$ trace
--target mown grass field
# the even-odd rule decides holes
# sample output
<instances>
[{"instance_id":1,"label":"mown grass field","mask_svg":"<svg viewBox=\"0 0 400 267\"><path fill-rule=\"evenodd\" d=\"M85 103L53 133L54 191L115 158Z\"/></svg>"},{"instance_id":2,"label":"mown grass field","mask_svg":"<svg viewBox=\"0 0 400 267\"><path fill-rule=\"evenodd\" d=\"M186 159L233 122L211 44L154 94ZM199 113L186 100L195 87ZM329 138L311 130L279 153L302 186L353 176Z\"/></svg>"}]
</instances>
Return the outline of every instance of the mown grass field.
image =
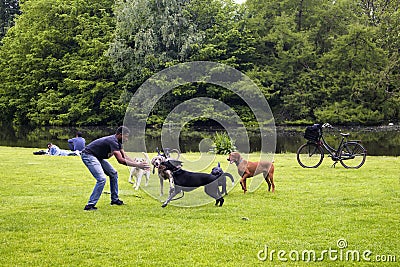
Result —
<instances>
[{"instance_id":1,"label":"mown grass field","mask_svg":"<svg viewBox=\"0 0 400 267\"><path fill-rule=\"evenodd\" d=\"M109 206L109 195L104 194L97 205L98 211L88 212L82 211L95 183L79 157L65 157L33 156L35 149L0 147L1 180L0 195L0 266L269 266L273 265L290 266L397 266L400 261L399 223L400 193L400 159L396 157L368 157L364 166L358 170L347 170L338 164L336 168L331 168L331 162L327 158L319 169L303 169L297 164L294 154L275 154L275 175L276 193L268 193L265 182L256 192L244 194L237 184L228 194L223 207L215 207L212 203L192 208L170 206L161 209L161 203L141 190L135 191L127 181L129 172L128 168L110 160L119 171L120 198L127 204L123 206ZM227 156L220 156L216 160L224 162ZM347 247L339 248L337 243L340 239L340 245L347 243ZM360 260L356 261L356 251L360 256ZM311 256L313 250L316 254L315 259ZM151 179L158 179L153 174Z\"/></svg>"}]
</instances>

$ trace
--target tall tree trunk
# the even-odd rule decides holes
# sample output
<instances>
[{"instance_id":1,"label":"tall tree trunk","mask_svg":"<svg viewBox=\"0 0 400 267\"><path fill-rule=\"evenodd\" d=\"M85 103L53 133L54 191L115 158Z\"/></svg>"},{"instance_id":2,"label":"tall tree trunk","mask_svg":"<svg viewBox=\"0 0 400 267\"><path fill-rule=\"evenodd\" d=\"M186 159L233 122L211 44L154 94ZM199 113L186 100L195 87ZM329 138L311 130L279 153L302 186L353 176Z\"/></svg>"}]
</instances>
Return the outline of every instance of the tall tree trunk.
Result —
<instances>
[{"instance_id":1,"label":"tall tree trunk","mask_svg":"<svg viewBox=\"0 0 400 267\"><path fill-rule=\"evenodd\" d=\"M299 5L298 17L297 26L297 30L300 31L301 31L302 25L303 8L304 1L305 0L300 0Z\"/></svg>"}]
</instances>

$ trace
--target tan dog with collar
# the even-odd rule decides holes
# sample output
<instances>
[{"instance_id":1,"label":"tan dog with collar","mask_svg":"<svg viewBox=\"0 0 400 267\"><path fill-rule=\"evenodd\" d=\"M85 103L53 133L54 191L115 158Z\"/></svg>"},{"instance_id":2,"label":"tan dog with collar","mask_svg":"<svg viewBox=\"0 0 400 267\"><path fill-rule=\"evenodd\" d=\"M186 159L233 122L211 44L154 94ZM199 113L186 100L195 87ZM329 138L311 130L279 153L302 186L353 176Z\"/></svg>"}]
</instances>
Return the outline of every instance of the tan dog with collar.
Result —
<instances>
[{"instance_id":1,"label":"tan dog with collar","mask_svg":"<svg viewBox=\"0 0 400 267\"><path fill-rule=\"evenodd\" d=\"M273 179L274 171L274 167L273 162L268 161L252 162L246 160L237 152L233 152L229 154L227 161L228 160L231 164L235 163L238 169L238 172L241 177L240 183L245 194L247 190L246 183L246 179L257 175L262 173L264 178L268 185L268 191L271 191L272 186L272 192L274 192L275 187Z\"/></svg>"}]
</instances>

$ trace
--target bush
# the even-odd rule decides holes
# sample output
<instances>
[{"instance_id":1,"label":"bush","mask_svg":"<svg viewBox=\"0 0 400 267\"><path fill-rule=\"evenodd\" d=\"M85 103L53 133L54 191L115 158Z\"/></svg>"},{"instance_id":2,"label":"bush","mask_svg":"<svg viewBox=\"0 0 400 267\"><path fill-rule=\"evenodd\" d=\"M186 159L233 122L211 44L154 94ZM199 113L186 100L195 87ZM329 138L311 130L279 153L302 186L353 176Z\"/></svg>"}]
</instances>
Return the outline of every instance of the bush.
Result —
<instances>
[{"instance_id":1,"label":"bush","mask_svg":"<svg viewBox=\"0 0 400 267\"><path fill-rule=\"evenodd\" d=\"M216 132L216 133L213 139L214 144L213 151L217 154L228 154L235 150L236 150L236 147L234 145L234 141L230 139L229 135L226 133L225 132L221 133Z\"/></svg>"}]
</instances>

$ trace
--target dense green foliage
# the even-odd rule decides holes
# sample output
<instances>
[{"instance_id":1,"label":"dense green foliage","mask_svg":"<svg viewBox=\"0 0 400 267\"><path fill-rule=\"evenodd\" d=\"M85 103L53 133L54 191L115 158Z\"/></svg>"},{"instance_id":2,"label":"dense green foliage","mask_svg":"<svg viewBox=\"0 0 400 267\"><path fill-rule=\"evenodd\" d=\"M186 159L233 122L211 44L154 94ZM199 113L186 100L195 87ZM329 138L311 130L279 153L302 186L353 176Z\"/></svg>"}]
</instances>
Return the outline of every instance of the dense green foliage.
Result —
<instances>
[{"instance_id":1,"label":"dense green foliage","mask_svg":"<svg viewBox=\"0 0 400 267\"><path fill-rule=\"evenodd\" d=\"M119 95L116 91L115 78L108 59L104 53L107 49L112 36L115 22L112 11L113 1L74 1L47 0L43 1L27 1L21 4L22 14L17 20L15 26L10 29L3 41L3 45L0 51L0 84L0 108L3 120L11 120L17 124L47 125L98 124L111 122L110 118L120 116L113 113L120 111L114 105L118 107Z\"/></svg>"},{"instance_id":2,"label":"dense green foliage","mask_svg":"<svg viewBox=\"0 0 400 267\"><path fill-rule=\"evenodd\" d=\"M232 140L231 139L227 133L223 132L222 133L216 132L213 139L214 144L213 151L213 152L217 154L226 155L236 150L236 148L234 144L234 141Z\"/></svg>"},{"instance_id":3,"label":"dense green foliage","mask_svg":"<svg viewBox=\"0 0 400 267\"><path fill-rule=\"evenodd\" d=\"M119 1L96 0L84 1L32 0L20 2L22 14L15 19L15 25L8 30L0 47L0 121L17 124L44 125L89 125L114 124L122 121L129 100L143 82L154 74L170 66L183 62L203 60L225 63L245 73L259 86L268 101L278 123L308 123L314 121L328 121L335 124L378 124L400 121L400 64L399 57L400 37L400 5L399 1L375 0L248 0L241 6L229 0L143 0ZM159 123L175 105L194 97L207 96L217 98L233 108L246 124L255 119L247 105L232 92L215 86L200 84L191 84L177 88L162 98L151 114L148 123Z\"/></svg>"}]
</instances>

